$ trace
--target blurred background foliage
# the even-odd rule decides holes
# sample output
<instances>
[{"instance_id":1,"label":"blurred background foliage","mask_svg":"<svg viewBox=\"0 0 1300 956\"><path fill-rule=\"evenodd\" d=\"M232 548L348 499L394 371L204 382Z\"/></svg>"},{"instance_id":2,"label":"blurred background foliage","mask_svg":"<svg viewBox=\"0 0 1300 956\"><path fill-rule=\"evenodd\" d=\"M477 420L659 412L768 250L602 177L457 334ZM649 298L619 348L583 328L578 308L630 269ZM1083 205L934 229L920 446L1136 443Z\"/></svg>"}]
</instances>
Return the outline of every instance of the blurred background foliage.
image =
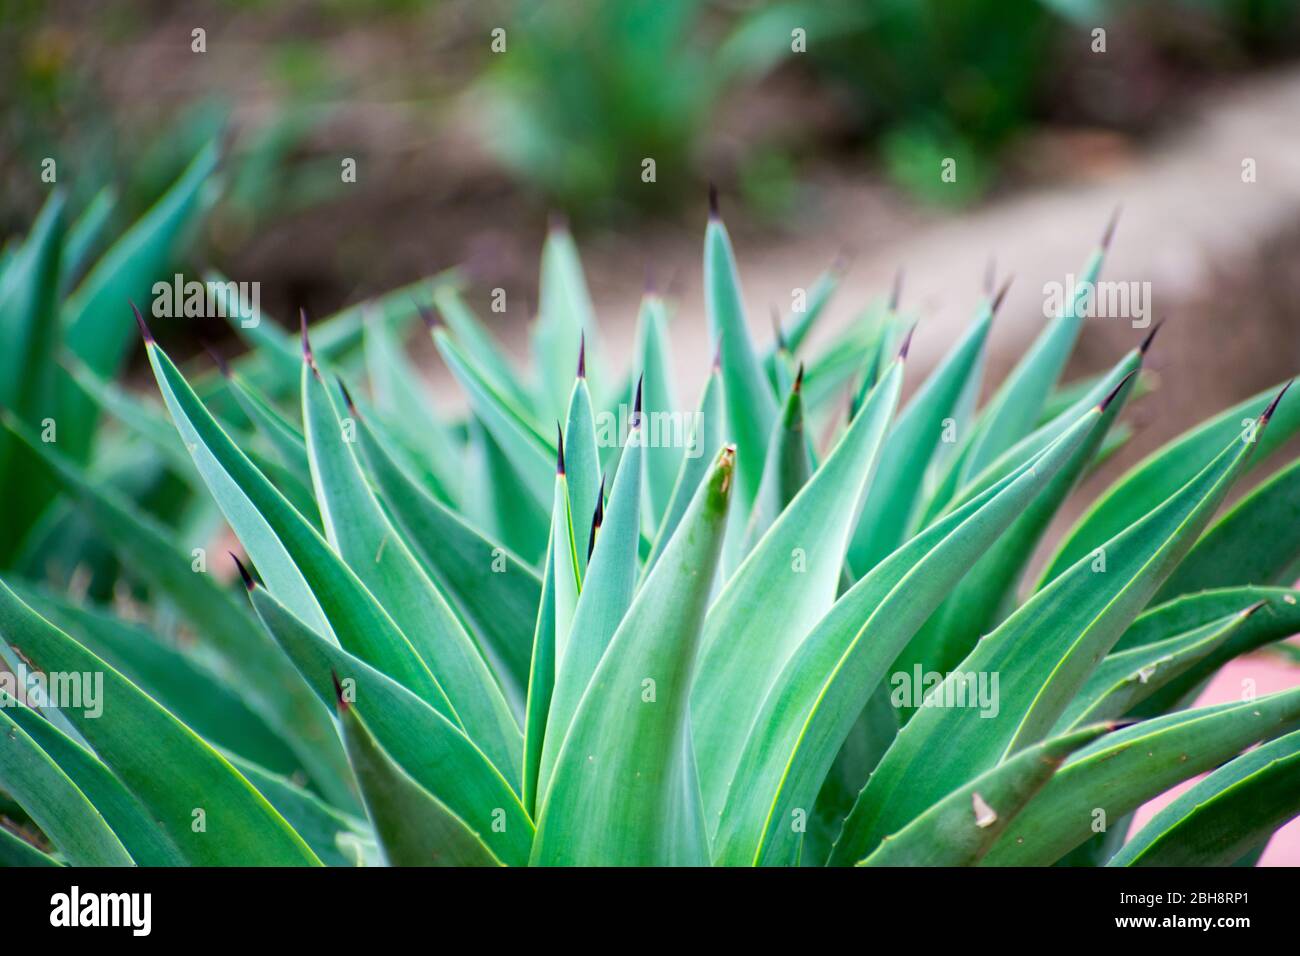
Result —
<instances>
[{"instance_id":1,"label":"blurred background foliage","mask_svg":"<svg viewBox=\"0 0 1300 956\"><path fill-rule=\"evenodd\" d=\"M510 280L531 265L511 234L558 208L587 228L683 216L696 210L707 181L740 198L737 222L779 229L815 214L816 183L827 176L877 177L921 206L959 207L1108 158L1167 127L1196 90L1300 53L1300 0L571 0L288 0L200 0L180 6L160 0L0 0L0 230L10 243L27 229L49 190L39 179L43 158L55 157L71 215L93 209L111 234L139 218L209 140L221 144L220 199L206 220L194 259L238 275L254 267L270 288L270 307L328 306L455 262L485 261ZM957 161L958 183L942 184L937 170L947 157ZM357 183L342 182L340 162L357 162ZM192 30L205 30L205 53L192 51ZM1105 30L1105 61L1093 50L1097 28ZM653 184L642 181L647 158L655 163Z\"/></svg>"}]
</instances>

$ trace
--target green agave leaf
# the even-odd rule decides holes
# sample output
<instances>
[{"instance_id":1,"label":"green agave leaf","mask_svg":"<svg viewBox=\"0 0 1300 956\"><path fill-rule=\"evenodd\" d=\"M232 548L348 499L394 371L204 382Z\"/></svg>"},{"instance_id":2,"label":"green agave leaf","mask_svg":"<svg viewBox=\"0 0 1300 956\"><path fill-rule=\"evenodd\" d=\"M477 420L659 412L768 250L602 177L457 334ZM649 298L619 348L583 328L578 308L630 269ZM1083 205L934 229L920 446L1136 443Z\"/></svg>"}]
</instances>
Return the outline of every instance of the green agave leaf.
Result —
<instances>
[{"instance_id":1,"label":"green agave leaf","mask_svg":"<svg viewBox=\"0 0 1300 956\"><path fill-rule=\"evenodd\" d=\"M282 464L307 486L311 487L311 471L303 433L299 425L291 421L275 407L267 397L239 375L232 372L226 376L227 386L240 408L249 419L258 433L263 436Z\"/></svg>"},{"instance_id":2,"label":"green agave leaf","mask_svg":"<svg viewBox=\"0 0 1300 956\"><path fill-rule=\"evenodd\" d=\"M143 804L189 862L198 865L319 865L319 860L268 803L237 772L207 744L124 677L23 604L7 586L0 582L0 636L32 667L46 673L103 674L103 701L112 718L104 721L75 708L61 710L101 758ZM195 810L202 810L208 827L194 829ZM158 774L159 765L170 768L165 778Z\"/></svg>"},{"instance_id":3,"label":"green agave leaf","mask_svg":"<svg viewBox=\"0 0 1300 956\"><path fill-rule=\"evenodd\" d=\"M420 487L385 450L365 417L357 416L358 445L373 478L376 492L418 557L471 624L510 691L521 695L528 685L531 639L541 597L541 580L525 561L483 534Z\"/></svg>"},{"instance_id":4,"label":"green agave leaf","mask_svg":"<svg viewBox=\"0 0 1300 956\"><path fill-rule=\"evenodd\" d=\"M1252 492L1215 523L1189 553L1154 599L1159 603L1183 594L1236 585L1261 584L1290 585L1300 578L1300 461L1299 458Z\"/></svg>"},{"instance_id":5,"label":"green agave leaf","mask_svg":"<svg viewBox=\"0 0 1300 956\"><path fill-rule=\"evenodd\" d=\"M558 420L563 417L568 403L568 389L562 384L569 380L573 358L584 338L592 360L593 371L602 368L595 339L596 327L593 308L576 246L567 227L555 222L549 230L543 247L539 283L539 314L533 333L533 348L539 380L538 385L545 420ZM594 391L600 392L598 383L593 382Z\"/></svg>"},{"instance_id":6,"label":"green agave leaf","mask_svg":"<svg viewBox=\"0 0 1300 956\"><path fill-rule=\"evenodd\" d=\"M857 865L862 866L974 866L987 853L1015 817L1041 789L1070 754L1113 729L1113 725L1101 725L1081 729L1031 746L961 787L928 809L900 831L886 838L877 850Z\"/></svg>"},{"instance_id":7,"label":"green agave leaf","mask_svg":"<svg viewBox=\"0 0 1300 956\"><path fill-rule=\"evenodd\" d=\"M509 865L521 865L527 861L534 828L508 781L476 745L457 726L403 686L311 630L267 590L254 584L250 589L251 602L268 630L277 639L325 707L338 702L334 684L336 678L349 695L348 702L368 709L368 727L391 758L423 788L442 802L492 850L493 854Z\"/></svg>"},{"instance_id":8,"label":"green agave leaf","mask_svg":"<svg viewBox=\"0 0 1300 956\"><path fill-rule=\"evenodd\" d=\"M631 604L637 581L643 481L644 424L634 411L632 427L625 444L624 463L617 474L602 524L592 530L595 537L587 575L576 603L568 638L557 642L555 684L550 703L537 793L545 797L555 762L577 708L599 664Z\"/></svg>"},{"instance_id":9,"label":"green agave leaf","mask_svg":"<svg viewBox=\"0 0 1300 956\"><path fill-rule=\"evenodd\" d=\"M524 806L533 819L537 818L540 768L545 739L545 733L556 677L557 566L571 560L567 551L556 546L563 536L554 529L562 527L567 518L567 493L563 473L557 473L553 495L553 532L546 556L541 595L534 632L526 708L524 749L525 753L523 797Z\"/></svg>"},{"instance_id":10,"label":"green agave leaf","mask_svg":"<svg viewBox=\"0 0 1300 956\"><path fill-rule=\"evenodd\" d=\"M739 507L746 514L756 496L762 474L764 454L778 411L776 399L754 347L747 324L733 250L726 229L718 215L715 196L705 237L704 258L705 305L714 339L720 352L720 362L727 419L727 433L737 444L737 478Z\"/></svg>"},{"instance_id":11,"label":"green agave leaf","mask_svg":"<svg viewBox=\"0 0 1300 956\"><path fill-rule=\"evenodd\" d=\"M1012 523L1097 425L1101 412L1096 410L1036 458L922 532L873 569L839 599L805 639L762 706L729 791L715 841L714 862L739 865L789 863L797 850L798 834L794 825L806 813L845 739L877 690L899 652L974 560Z\"/></svg>"},{"instance_id":12,"label":"green agave leaf","mask_svg":"<svg viewBox=\"0 0 1300 956\"><path fill-rule=\"evenodd\" d=\"M951 419L972 377L978 375L994 311L992 301L984 301L973 324L924 383L898 417L886 439L877 472L870 486L849 547L848 564L859 576L867 572L902 543L923 490L925 474L944 435L944 421Z\"/></svg>"},{"instance_id":13,"label":"green agave leaf","mask_svg":"<svg viewBox=\"0 0 1300 956\"><path fill-rule=\"evenodd\" d=\"M61 865L51 857L4 827L0 824L0 868L15 867L52 867Z\"/></svg>"},{"instance_id":14,"label":"green agave leaf","mask_svg":"<svg viewBox=\"0 0 1300 956\"><path fill-rule=\"evenodd\" d=\"M705 805L712 828L726 798L727 789L764 698L803 639L835 600L851 526L849 522L869 481L879 449L899 395L904 367L900 358L877 387L834 450L723 587L707 618L701 640L700 672L693 692L692 711Z\"/></svg>"},{"instance_id":15,"label":"green agave leaf","mask_svg":"<svg viewBox=\"0 0 1300 956\"><path fill-rule=\"evenodd\" d=\"M588 552L581 544L582 532L598 506L598 498L603 492L600 468L600 458L590 393L585 378L585 350L579 364L579 371L570 398L565 430L565 463L566 481L571 509L579 580L583 580L587 574Z\"/></svg>"},{"instance_id":16,"label":"green agave leaf","mask_svg":"<svg viewBox=\"0 0 1300 956\"><path fill-rule=\"evenodd\" d=\"M442 327L433 330L434 341L447 366L467 394L471 407L510 464L520 484L539 506L544 507L550 496L549 478L553 450L516 409L510 405L495 391Z\"/></svg>"},{"instance_id":17,"label":"green agave leaf","mask_svg":"<svg viewBox=\"0 0 1300 956\"><path fill-rule=\"evenodd\" d=\"M669 501L642 573L643 578L650 572L670 540L710 465L711 461L705 450L720 447L723 441L725 411L723 406L722 383L719 367L715 364L704 386L691 434L687 442Z\"/></svg>"},{"instance_id":18,"label":"green agave leaf","mask_svg":"<svg viewBox=\"0 0 1300 956\"><path fill-rule=\"evenodd\" d=\"M217 672L194 656L163 642L145 628L126 622L97 608L78 605L14 581L10 586L24 603L114 668L209 743L225 748L284 773L292 773L299 769L299 761L292 750Z\"/></svg>"},{"instance_id":19,"label":"green agave leaf","mask_svg":"<svg viewBox=\"0 0 1300 956\"><path fill-rule=\"evenodd\" d=\"M334 802L346 807L353 801L339 782L347 767L341 744L327 716L322 716L298 675L240 602L207 573L195 573L193 553L176 542L169 531L103 483L94 482L54 450L54 444L41 442L2 413L0 419L48 466L48 473L60 488L100 531L129 572L166 597L204 642L218 654L233 677L232 686L246 693L246 701L293 750L310 776Z\"/></svg>"},{"instance_id":20,"label":"green agave leaf","mask_svg":"<svg viewBox=\"0 0 1300 956\"><path fill-rule=\"evenodd\" d=\"M807 364L803 389L805 405L810 414L825 414L831 402L847 401L843 393L866 363L875 361L881 350L886 327L895 317L882 303L869 308Z\"/></svg>"},{"instance_id":21,"label":"green agave leaf","mask_svg":"<svg viewBox=\"0 0 1300 956\"><path fill-rule=\"evenodd\" d=\"M57 303L59 265L64 233L64 197L60 191L50 196L27 238L0 279L0 407L12 408L21 419L33 425L58 412L53 360L58 341ZM30 464L6 436L0 435L0 491L7 502L0 520L0 562L8 558L52 496L49 488L32 478Z\"/></svg>"},{"instance_id":22,"label":"green agave leaf","mask_svg":"<svg viewBox=\"0 0 1300 956\"><path fill-rule=\"evenodd\" d=\"M1023 747L1043 739L1095 667L1189 549L1243 469L1253 445L1235 439L1193 479L1155 510L1107 543L1097 556L1083 559L1032 598L975 646L970 655L932 692L936 700L955 699L956 690L970 687L969 675L999 675L998 706L994 715L957 708L924 706L909 720L864 790L837 843L831 862L848 865L870 853L884 836L906 824L936 800ZM940 745L949 756L939 768L923 759Z\"/></svg>"},{"instance_id":23,"label":"green agave leaf","mask_svg":"<svg viewBox=\"0 0 1300 956\"><path fill-rule=\"evenodd\" d=\"M721 547L734 469L734 449L727 447L719 455L683 519L681 528L638 594L585 691L559 753L541 813L531 862L547 865L701 865L707 862L708 851L692 751L688 705L697 644Z\"/></svg>"},{"instance_id":24,"label":"green agave leaf","mask_svg":"<svg viewBox=\"0 0 1300 956\"><path fill-rule=\"evenodd\" d=\"M1265 603L1258 603L1236 613L1204 625L1194 630L1159 642L1109 654L1101 662L1062 714L1056 725L1058 732L1086 722L1121 717L1131 712L1137 704L1208 657L1227 642L1250 616L1264 607Z\"/></svg>"},{"instance_id":25,"label":"green agave leaf","mask_svg":"<svg viewBox=\"0 0 1300 956\"><path fill-rule=\"evenodd\" d=\"M430 470L447 501L458 501L460 482L460 446L449 427L433 412L429 391L387 324L374 317L365 323L364 350L371 388L377 410L406 443L418 452L420 459Z\"/></svg>"},{"instance_id":26,"label":"green agave leaf","mask_svg":"<svg viewBox=\"0 0 1300 956\"><path fill-rule=\"evenodd\" d=\"M1020 517L973 566L900 657L897 668L908 673L919 663L925 671L948 672L963 660L983 635L1003 620L1014 604L1020 578L1054 516L1078 483L1131 393L1142 356L1136 349L1124 357L1110 373L1076 405L1017 444L975 478L954 500L963 501L1038 453L1092 409L1102 405L1106 408L1096 430Z\"/></svg>"},{"instance_id":27,"label":"green agave leaf","mask_svg":"<svg viewBox=\"0 0 1300 956\"><path fill-rule=\"evenodd\" d=\"M366 821L341 812L295 784L291 780L233 754L223 752L224 757L266 798L311 848L325 865L347 867L364 865L367 851L377 851L373 835Z\"/></svg>"},{"instance_id":28,"label":"green agave leaf","mask_svg":"<svg viewBox=\"0 0 1300 956\"><path fill-rule=\"evenodd\" d=\"M417 561L402 536L390 522L373 493L352 448L356 441L356 414L342 416L330 392L314 368L304 364L302 376L303 415L314 484L329 543L359 577L427 668L442 698L429 701L464 730L517 788L522 757L522 738L517 723L486 662L447 601Z\"/></svg>"},{"instance_id":29,"label":"green agave leaf","mask_svg":"<svg viewBox=\"0 0 1300 956\"><path fill-rule=\"evenodd\" d=\"M99 190L79 216L69 227L60 265L60 294L66 294L89 260L100 249L107 228L118 201L116 190L111 186L105 186Z\"/></svg>"},{"instance_id":30,"label":"green agave leaf","mask_svg":"<svg viewBox=\"0 0 1300 956\"><path fill-rule=\"evenodd\" d=\"M164 399L199 471L234 532L270 586L307 625L321 630L430 702L451 710L432 674L395 623L355 574L242 452L216 422L163 351L150 340L147 351Z\"/></svg>"},{"instance_id":31,"label":"green agave leaf","mask_svg":"<svg viewBox=\"0 0 1300 956\"><path fill-rule=\"evenodd\" d=\"M1007 377L979 416L935 497L939 501L946 500L1008 448L1033 431L1043 408L1066 365L1086 316L1087 297L1100 272L1114 220L1105 236L1091 255L1083 270L1074 296L1047 325Z\"/></svg>"},{"instance_id":32,"label":"green agave leaf","mask_svg":"<svg viewBox=\"0 0 1300 956\"><path fill-rule=\"evenodd\" d=\"M551 540L551 551L554 557L552 566L555 577L555 602L554 647L556 669L564 656L581 588L577 554L580 549L576 537L565 469L564 457L562 447L557 456L557 480L554 495Z\"/></svg>"},{"instance_id":33,"label":"green agave leaf","mask_svg":"<svg viewBox=\"0 0 1300 956\"><path fill-rule=\"evenodd\" d=\"M644 524L651 529L659 528L669 503L681 464L686 437L673 427L678 407L673 386L670 342L667 327L667 308L663 298L649 291L643 298L638 318L637 355L644 389L643 414L647 444L644 450L645 492L643 499Z\"/></svg>"},{"instance_id":34,"label":"green agave leaf","mask_svg":"<svg viewBox=\"0 0 1300 956\"><path fill-rule=\"evenodd\" d=\"M18 705L15 698L0 690L0 786L19 803L73 866L132 866L134 861L100 813L75 784L37 744L8 715L7 710Z\"/></svg>"},{"instance_id":35,"label":"green agave leaf","mask_svg":"<svg viewBox=\"0 0 1300 956\"><path fill-rule=\"evenodd\" d=\"M1048 865L1093 836L1097 809L1104 812L1106 821L1115 821L1178 783L1214 767L1259 741L1266 741L1293 730L1300 719L1300 688L1249 701L1198 708L1146 721L1113 733L1071 757L1027 808L1015 820L983 861L984 865Z\"/></svg>"},{"instance_id":36,"label":"green agave leaf","mask_svg":"<svg viewBox=\"0 0 1300 956\"><path fill-rule=\"evenodd\" d=\"M208 207L210 193L207 188L220 156L217 143L210 143L201 150L167 193L139 220L113 244L68 299L63 308L64 340L73 353L99 375L113 376L125 358L132 341L130 326L120 321L122 303L127 300L146 301L155 280L162 279L179 251L182 239ZM61 398L60 438L73 458L82 458L91 438L92 408L78 390L66 391Z\"/></svg>"},{"instance_id":37,"label":"green agave leaf","mask_svg":"<svg viewBox=\"0 0 1300 956\"><path fill-rule=\"evenodd\" d=\"M36 710L26 707L12 707L8 713L88 799L112 829L137 866L183 866L186 860L143 805L99 759L56 727Z\"/></svg>"},{"instance_id":38,"label":"green agave leaf","mask_svg":"<svg viewBox=\"0 0 1300 956\"><path fill-rule=\"evenodd\" d=\"M1108 862L1112 866L1228 866L1266 841L1279 828L1300 813L1300 730L1283 736L1231 760L1166 806Z\"/></svg>"},{"instance_id":39,"label":"green agave leaf","mask_svg":"<svg viewBox=\"0 0 1300 956\"><path fill-rule=\"evenodd\" d=\"M533 406L533 398L521 383L519 375L490 334L464 302L455 286L444 285L435 292L432 303L466 353L484 374L492 386L517 408L528 409Z\"/></svg>"},{"instance_id":40,"label":"green agave leaf","mask_svg":"<svg viewBox=\"0 0 1300 956\"><path fill-rule=\"evenodd\" d=\"M804 423L800 374L788 388L781 415L769 440L763 472L754 506L745 529L745 538L742 553L749 553L810 478L813 468Z\"/></svg>"},{"instance_id":41,"label":"green agave leaf","mask_svg":"<svg viewBox=\"0 0 1300 956\"><path fill-rule=\"evenodd\" d=\"M1224 641L1133 708L1131 715L1139 717L1156 716L1189 704L1204 682L1230 660L1263 646L1300 633L1300 592L1284 588L1261 588L1248 587L1216 590L1185 596L1151 609L1138 618L1117 644L1116 654L1152 645L1207 625L1228 615L1240 615L1259 604L1260 610L1241 619Z\"/></svg>"},{"instance_id":42,"label":"green agave leaf","mask_svg":"<svg viewBox=\"0 0 1300 956\"><path fill-rule=\"evenodd\" d=\"M393 866L500 866L500 862L476 834L441 802L401 769L374 738L355 707L347 704L341 694L339 708L348 752L370 816L387 860Z\"/></svg>"},{"instance_id":43,"label":"green agave leaf","mask_svg":"<svg viewBox=\"0 0 1300 956\"><path fill-rule=\"evenodd\" d=\"M1257 411L1279 390L1275 388L1256 395L1189 431L1154 452L1110 486L1107 492L1076 523L1064 538L1039 580L1040 588L1098 546L1156 506L1195 475L1209 456L1236 437L1254 438L1257 449L1249 467L1257 465L1300 430L1300 400L1291 399L1278 404L1268 429L1255 432Z\"/></svg>"}]
</instances>

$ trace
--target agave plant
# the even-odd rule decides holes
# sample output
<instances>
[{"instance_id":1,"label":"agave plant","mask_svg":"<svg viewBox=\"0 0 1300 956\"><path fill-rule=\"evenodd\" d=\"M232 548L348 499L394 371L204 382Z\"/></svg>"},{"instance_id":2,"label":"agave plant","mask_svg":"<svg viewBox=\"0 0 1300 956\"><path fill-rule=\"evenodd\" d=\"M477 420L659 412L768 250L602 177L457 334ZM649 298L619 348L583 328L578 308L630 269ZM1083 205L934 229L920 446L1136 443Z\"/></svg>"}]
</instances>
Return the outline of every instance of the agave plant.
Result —
<instances>
[{"instance_id":1,"label":"agave plant","mask_svg":"<svg viewBox=\"0 0 1300 956\"><path fill-rule=\"evenodd\" d=\"M248 330L249 352L219 369L180 369L137 316L163 407L86 372L86 391L120 426L100 443L130 435L185 483L192 508L171 522L6 411L6 430L44 469L43 480L94 527L122 571L118 614L11 571L0 586L0 633L13 671L103 676L102 711L13 689L0 710L0 807L19 827L0 830L0 862L33 864L868 865L1227 864L1255 858L1278 827L1300 811L1300 688L1229 704L1193 707L1200 689L1225 662L1300 631L1296 461L1216 516L1233 484L1300 430L1300 401L1275 388L1223 412L1139 462L1091 505L1030 577L1048 525L1083 476L1128 437L1119 413L1139 391L1149 336L1098 377L1058 385L1087 310L1067 302L984 405L976 408L986 341L1003 293L987 288L969 327L905 404L900 402L914 325L894 297L871 305L815 359L797 362L840 277L832 267L762 349L749 330L730 241L715 206L704 237L704 299L717 356L694 410L679 406L670 366L670 303L650 292L641 305L635 362L625 379L609 374L573 239L555 227L543 247L534 377L524 378L462 299L455 277L383 299L302 330L301 346L270 321ZM417 307L467 409L436 408L401 342ZM1130 838L1133 811L1178 783L1210 773ZM223 525L244 557L207 557ZM1106 250L1103 239L1085 268L1096 279Z\"/></svg>"}]
</instances>

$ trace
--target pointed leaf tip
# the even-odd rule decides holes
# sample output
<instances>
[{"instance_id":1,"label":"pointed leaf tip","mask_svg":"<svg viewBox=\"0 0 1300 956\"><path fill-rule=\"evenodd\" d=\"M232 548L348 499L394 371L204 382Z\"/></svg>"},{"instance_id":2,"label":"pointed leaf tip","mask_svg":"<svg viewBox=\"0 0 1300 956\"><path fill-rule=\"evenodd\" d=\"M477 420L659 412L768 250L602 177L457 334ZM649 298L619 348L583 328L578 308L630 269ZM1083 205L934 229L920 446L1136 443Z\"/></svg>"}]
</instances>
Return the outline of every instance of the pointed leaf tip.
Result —
<instances>
[{"instance_id":1,"label":"pointed leaf tip","mask_svg":"<svg viewBox=\"0 0 1300 956\"><path fill-rule=\"evenodd\" d=\"M224 357L210 343L204 342L203 347L205 351L209 356L217 367L220 375L226 379L230 379L232 374L229 366Z\"/></svg>"},{"instance_id":2,"label":"pointed leaf tip","mask_svg":"<svg viewBox=\"0 0 1300 956\"><path fill-rule=\"evenodd\" d=\"M900 347L897 357L901 360L906 360L917 325L913 324L907 333Z\"/></svg>"},{"instance_id":3,"label":"pointed leaf tip","mask_svg":"<svg viewBox=\"0 0 1300 956\"><path fill-rule=\"evenodd\" d=\"M991 313L996 315L1002 305L1005 298L1014 279L1014 276L1008 276L993 298L991 305Z\"/></svg>"},{"instance_id":4,"label":"pointed leaf tip","mask_svg":"<svg viewBox=\"0 0 1300 956\"><path fill-rule=\"evenodd\" d=\"M256 586L256 583L249 571L236 555L232 552L228 551L237 568L246 590L253 591Z\"/></svg>"},{"instance_id":5,"label":"pointed leaf tip","mask_svg":"<svg viewBox=\"0 0 1300 956\"><path fill-rule=\"evenodd\" d=\"M341 375L336 375L336 381L349 412L353 415L357 415L357 410L349 390L346 385Z\"/></svg>"},{"instance_id":6,"label":"pointed leaf tip","mask_svg":"<svg viewBox=\"0 0 1300 956\"><path fill-rule=\"evenodd\" d=\"M783 333L781 316L778 307L773 303L770 308L776 346L779 351L788 351L788 347Z\"/></svg>"},{"instance_id":7,"label":"pointed leaf tip","mask_svg":"<svg viewBox=\"0 0 1300 956\"><path fill-rule=\"evenodd\" d=\"M586 378L585 357L585 329L580 334L580 342L577 369L577 378L582 379Z\"/></svg>"},{"instance_id":8,"label":"pointed leaf tip","mask_svg":"<svg viewBox=\"0 0 1300 956\"><path fill-rule=\"evenodd\" d=\"M548 214L548 230L554 233L567 232L569 229L569 221L566 213L560 210L551 210Z\"/></svg>"},{"instance_id":9,"label":"pointed leaf tip","mask_svg":"<svg viewBox=\"0 0 1300 956\"><path fill-rule=\"evenodd\" d=\"M801 391L804 378L805 368L804 363L800 362L792 389L794 393L800 393Z\"/></svg>"},{"instance_id":10,"label":"pointed leaf tip","mask_svg":"<svg viewBox=\"0 0 1300 956\"><path fill-rule=\"evenodd\" d=\"M440 326L441 320L435 311L427 306L412 299L412 303L426 328L431 333Z\"/></svg>"},{"instance_id":11,"label":"pointed leaf tip","mask_svg":"<svg viewBox=\"0 0 1300 956\"><path fill-rule=\"evenodd\" d=\"M1148 351L1158 332L1166 320L1162 318L1156 322L1139 347L1140 354L1144 356Z\"/></svg>"},{"instance_id":12,"label":"pointed leaf tip","mask_svg":"<svg viewBox=\"0 0 1300 956\"><path fill-rule=\"evenodd\" d=\"M1104 412L1120 391L1131 378L1138 373L1138 369L1133 369L1121 379L1106 397L1097 406L1098 410Z\"/></svg>"},{"instance_id":13,"label":"pointed leaf tip","mask_svg":"<svg viewBox=\"0 0 1300 956\"><path fill-rule=\"evenodd\" d=\"M128 300L138 327L143 338L146 343L153 343L155 340L140 311L133 301Z\"/></svg>"},{"instance_id":14,"label":"pointed leaf tip","mask_svg":"<svg viewBox=\"0 0 1300 956\"><path fill-rule=\"evenodd\" d=\"M708 192L709 214L710 218L715 220L720 219L720 213L718 191L716 184L711 181L708 185Z\"/></svg>"},{"instance_id":15,"label":"pointed leaf tip","mask_svg":"<svg viewBox=\"0 0 1300 956\"><path fill-rule=\"evenodd\" d=\"M1104 251L1109 249L1112 240L1119 220L1123 205L1117 204L1111 216L1101 240L1100 247Z\"/></svg>"},{"instance_id":16,"label":"pointed leaf tip","mask_svg":"<svg viewBox=\"0 0 1300 956\"><path fill-rule=\"evenodd\" d=\"M565 475L564 437L562 428L557 420L556 426L557 432L557 475Z\"/></svg>"},{"instance_id":17,"label":"pointed leaf tip","mask_svg":"<svg viewBox=\"0 0 1300 956\"><path fill-rule=\"evenodd\" d=\"M641 422L642 404L642 396L644 376L644 371L638 378L634 404L633 415L630 423L632 428L636 428L640 426Z\"/></svg>"},{"instance_id":18,"label":"pointed leaf tip","mask_svg":"<svg viewBox=\"0 0 1300 956\"><path fill-rule=\"evenodd\" d=\"M1281 400L1294 382L1294 378L1285 385L1273 399L1260 418L1260 424L1263 425L1269 421Z\"/></svg>"},{"instance_id":19,"label":"pointed leaf tip","mask_svg":"<svg viewBox=\"0 0 1300 956\"><path fill-rule=\"evenodd\" d=\"M305 309L300 307L300 326L302 350L304 359L314 370L315 363L308 332L308 321Z\"/></svg>"}]
</instances>

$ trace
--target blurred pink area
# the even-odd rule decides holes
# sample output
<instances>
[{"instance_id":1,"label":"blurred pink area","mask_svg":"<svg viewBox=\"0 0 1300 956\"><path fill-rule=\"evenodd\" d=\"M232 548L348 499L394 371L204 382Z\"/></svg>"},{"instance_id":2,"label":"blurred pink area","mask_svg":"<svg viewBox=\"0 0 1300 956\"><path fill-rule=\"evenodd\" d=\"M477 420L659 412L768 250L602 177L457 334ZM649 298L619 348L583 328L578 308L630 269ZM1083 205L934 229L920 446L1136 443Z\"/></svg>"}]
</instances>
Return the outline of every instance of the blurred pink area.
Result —
<instances>
[{"instance_id":1,"label":"blurred pink area","mask_svg":"<svg viewBox=\"0 0 1300 956\"><path fill-rule=\"evenodd\" d=\"M1288 689L1300 684L1300 669L1265 651L1234 660L1223 667L1197 700L1197 705L1208 705L1242 700L1248 690L1259 696ZM1257 866L1300 866L1300 816L1276 832ZM1130 833L1135 833L1159 810L1202 778L1195 777L1140 808Z\"/></svg>"}]
</instances>

